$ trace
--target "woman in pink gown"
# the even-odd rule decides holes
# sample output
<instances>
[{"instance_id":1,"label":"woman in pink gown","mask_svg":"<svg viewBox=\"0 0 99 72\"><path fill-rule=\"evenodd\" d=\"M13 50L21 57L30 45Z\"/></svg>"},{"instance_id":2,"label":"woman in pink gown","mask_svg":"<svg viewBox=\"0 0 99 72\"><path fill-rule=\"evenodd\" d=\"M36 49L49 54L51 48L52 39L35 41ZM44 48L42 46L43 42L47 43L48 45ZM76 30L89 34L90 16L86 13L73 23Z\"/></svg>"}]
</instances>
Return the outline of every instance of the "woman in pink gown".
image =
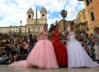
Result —
<instances>
[{"instance_id":1,"label":"woman in pink gown","mask_svg":"<svg viewBox=\"0 0 99 72\"><path fill-rule=\"evenodd\" d=\"M15 62L9 65L10 66L14 66L29 67L35 67L39 68L54 69L59 68L56 58L54 51L53 45L51 41L48 40L48 38L47 25L44 25L39 35L38 34L38 39L39 39L32 51L30 53L26 60L20 61L19 62Z\"/></svg>"}]
</instances>

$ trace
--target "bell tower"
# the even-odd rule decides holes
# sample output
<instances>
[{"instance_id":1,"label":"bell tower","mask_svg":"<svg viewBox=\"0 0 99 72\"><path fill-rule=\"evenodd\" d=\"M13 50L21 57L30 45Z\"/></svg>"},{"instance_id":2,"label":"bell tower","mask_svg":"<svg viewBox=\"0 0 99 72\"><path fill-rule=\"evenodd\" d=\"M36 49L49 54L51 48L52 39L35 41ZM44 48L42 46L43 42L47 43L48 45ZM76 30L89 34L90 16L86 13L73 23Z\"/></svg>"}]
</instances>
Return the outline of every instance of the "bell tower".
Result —
<instances>
[{"instance_id":1,"label":"bell tower","mask_svg":"<svg viewBox=\"0 0 99 72\"><path fill-rule=\"evenodd\" d=\"M41 16L41 19L47 19L47 12L45 8L43 7L40 12Z\"/></svg>"},{"instance_id":2,"label":"bell tower","mask_svg":"<svg viewBox=\"0 0 99 72\"><path fill-rule=\"evenodd\" d=\"M31 7L27 12L27 24L29 24L29 21L33 20L34 14L33 10L32 9Z\"/></svg>"}]
</instances>

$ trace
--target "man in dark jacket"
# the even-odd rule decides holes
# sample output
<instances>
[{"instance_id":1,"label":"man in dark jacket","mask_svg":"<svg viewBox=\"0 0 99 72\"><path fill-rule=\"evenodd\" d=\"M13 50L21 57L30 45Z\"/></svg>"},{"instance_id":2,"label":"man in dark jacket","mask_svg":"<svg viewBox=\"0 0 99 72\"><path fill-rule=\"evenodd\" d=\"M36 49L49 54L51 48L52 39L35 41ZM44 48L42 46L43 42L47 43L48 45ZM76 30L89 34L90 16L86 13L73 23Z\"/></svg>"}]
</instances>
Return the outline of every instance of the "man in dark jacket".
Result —
<instances>
[{"instance_id":1,"label":"man in dark jacket","mask_svg":"<svg viewBox=\"0 0 99 72\"><path fill-rule=\"evenodd\" d=\"M28 42L29 46L28 55L30 53L34 46L34 42L32 38L32 34L30 34L29 37L29 42L28 40L29 44Z\"/></svg>"}]
</instances>

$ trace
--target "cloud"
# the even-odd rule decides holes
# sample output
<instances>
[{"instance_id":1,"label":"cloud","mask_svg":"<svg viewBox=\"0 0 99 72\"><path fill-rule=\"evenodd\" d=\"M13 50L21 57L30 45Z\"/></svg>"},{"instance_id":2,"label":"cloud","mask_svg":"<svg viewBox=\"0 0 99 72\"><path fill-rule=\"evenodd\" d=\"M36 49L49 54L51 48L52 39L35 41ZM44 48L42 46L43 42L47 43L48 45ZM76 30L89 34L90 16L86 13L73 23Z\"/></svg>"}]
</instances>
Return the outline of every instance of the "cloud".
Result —
<instances>
[{"instance_id":1,"label":"cloud","mask_svg":"<svg viewBox=\"0 0 99 72\"><path fill-rule=\"evenodd\" d=\"M84 7L85 9L84 4L83 2L79 2L78 0L69 0L69 2L67 6L66 5L65 10L69 11L68 12L66 20L67 19L68 20L72 20L76 18L78 12L82 10Z\"/></svg>"},{"instance_id":2,"label":"cloud","mask_svg":"<svg viewBox=\"0 0 99 72\"><path fill-rule=\"evenodd\" d=\"M57 19L58 21L58 18L51 19L51 18L47 20L49 24L48 23L48 27L49 29L50 25L55 23Z\"/></svg>"},{"instance_id":3,"label":"cloud","mask_svg":"<svg viewBox=\"0 0 99 72\"><path fill-rule=\"evenodd\" d=\"M65 9L66 11L67 9L68 13L66 20L71 20L75 19L78 12L84 8L84 6L83 2L79 2L76 0L41 0L43 1L39 0L0 0L0 26L11 26L9 25L15 26L20 25L20 20L22 20L22 24L25 25L26 23L27 14L26 14L28 9L31 8L33 9L34 13L36 12L36 6L40 7L41 8L44 6L47 10L48 11L47 14L48 12L47 17L48 19L47 20L49 25L53 23L55 23L56 20L58 20L62 19L60 15L61 10ZM40 18L40 11L38 7L39 12L38 10L38 18ZM34 19L35 17L35 16L34 14Z\"/></svg>"},{"instance_id":4,"label":"cloud","mask_svg":"<svg viewBox=\"0 0 99 72\"><path fill-rule=\"evenodd\" d=\"M50 0L41 0L43 1L39 0L35 0L35 5L37 5L44 6L48 11L53 12L58 12L63 9L65 4L66 4L67 0L52 0L54 1Z\"/></svg>"}]
</instances>

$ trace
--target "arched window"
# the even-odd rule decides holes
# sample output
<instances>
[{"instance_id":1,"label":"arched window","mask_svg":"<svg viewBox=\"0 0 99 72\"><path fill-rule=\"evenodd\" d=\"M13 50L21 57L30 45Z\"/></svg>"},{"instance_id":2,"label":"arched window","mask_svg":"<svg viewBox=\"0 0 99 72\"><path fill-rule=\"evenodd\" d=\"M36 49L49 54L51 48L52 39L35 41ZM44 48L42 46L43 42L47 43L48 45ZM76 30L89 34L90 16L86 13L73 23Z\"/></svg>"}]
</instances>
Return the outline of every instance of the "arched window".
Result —
<instances>
[{"instance_id":1,"label":"arched window","mask_svg":"<svg viewBox=\"0 0 99 72\"><path fill-rule=\"evenodd\" d=\"M31 16L31 15L29 15L28 17L30 20Z\"/></svg>"},{"instance_id":2,"label":"arched window","mask_svg":"<svg viewBox=\"0 0 99 72\"><path fill-rule=\"evenodd\" d=\"M93 1L91 0L86 0L87 6Z\"/></svg>"},{"instance_id":3,"label":"arched window","mask_svg":"<svg viewBox=\"0 0 99 72\"><path fill-rule=\"evenodd\" d=\"M30 33L30 27L28 27L28 33Z\"/></svg>"},{"instance_id":4,"label":"arched window","mask_svg":"<svg viewBox=\"0 0 99 72\"><path fill-rule=\"evenodd\" d=\"M91 20L94 21L95 19L94 12L92 12L90 13L91 17Z\"/></svg>"},{"instance_id":5,"label":"arched window","mask_svg":"<svg viewBox=\"0 0 99 72\"><path fill-rule=\"evenodd\" d=\"M46 15L42 14L42 18L43 17Z\"/></svg>"}]
</instances>

